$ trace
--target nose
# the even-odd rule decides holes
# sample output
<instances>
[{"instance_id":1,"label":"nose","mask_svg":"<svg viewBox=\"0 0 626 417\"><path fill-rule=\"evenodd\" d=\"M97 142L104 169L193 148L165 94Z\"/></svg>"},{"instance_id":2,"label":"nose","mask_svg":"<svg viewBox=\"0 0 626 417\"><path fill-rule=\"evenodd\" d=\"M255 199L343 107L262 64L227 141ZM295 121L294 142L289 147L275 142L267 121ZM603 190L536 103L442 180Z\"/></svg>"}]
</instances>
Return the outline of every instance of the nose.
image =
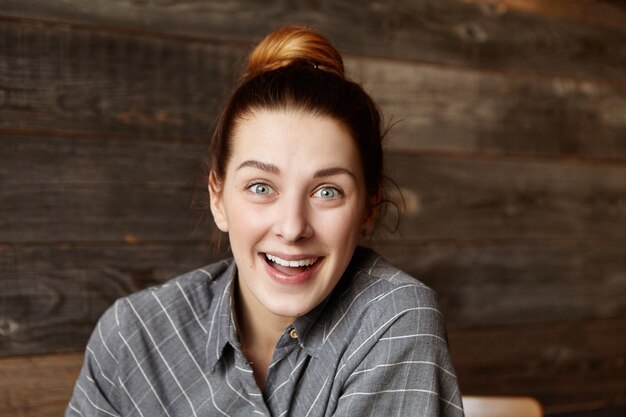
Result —
<instances>
[{"instance_id":1,"label":"nose","mask_svg":"<svg viewBox=\"0 0 626 417\"><path fill-rule=\"evenodd\" d=\"M299 242L312 236L313 229L309 220L309 211L305 199L295 197L291 198L284 196L283 200L276 213L275 232L277 236L281 237L285 241L291 243Z\"/></svg>"}]
</instances>

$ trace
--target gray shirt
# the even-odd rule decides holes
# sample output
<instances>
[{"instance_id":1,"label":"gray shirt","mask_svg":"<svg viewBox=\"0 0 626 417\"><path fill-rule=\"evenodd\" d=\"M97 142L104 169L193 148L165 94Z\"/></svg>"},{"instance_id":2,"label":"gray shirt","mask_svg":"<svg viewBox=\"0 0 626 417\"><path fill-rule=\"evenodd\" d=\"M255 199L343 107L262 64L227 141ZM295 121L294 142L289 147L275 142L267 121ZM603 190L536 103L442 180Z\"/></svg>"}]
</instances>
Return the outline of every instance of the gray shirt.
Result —
<instances>
[{"instance_id":1,"label":"gray shirt","mask_svg":"<svg viewBox=\"0 0 626 417\"><path fill-rule=\"evenodd\" d=\"M432 290L389 264L369 249L357 248L351 263L331 295L324 302L289 326L278 340L262 392L257 386L250 366L241 350L233 317L233 287L237 271L234 261L226 260L188 273L161 285L118 300L101 318L87 346L84 363L65 416L177 416L392 416L463 416L461 398L447 345L443 318Z\"/></svg>"}]
</instances>

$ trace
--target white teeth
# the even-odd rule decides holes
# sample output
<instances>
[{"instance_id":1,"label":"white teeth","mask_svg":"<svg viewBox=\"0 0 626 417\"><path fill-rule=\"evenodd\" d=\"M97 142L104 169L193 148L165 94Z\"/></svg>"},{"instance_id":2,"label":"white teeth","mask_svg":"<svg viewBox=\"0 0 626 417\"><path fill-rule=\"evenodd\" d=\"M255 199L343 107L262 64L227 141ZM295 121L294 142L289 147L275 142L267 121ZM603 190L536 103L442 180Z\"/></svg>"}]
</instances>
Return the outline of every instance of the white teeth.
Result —
<instances>
[{"instance_id":1,"label":"white teeth","mask_svg":"<svg viewBox=\"0 0 626 417\"><path fill-rule=\"evenodd\" d=\"M304 267L309 266L315 263L318 258L312 258L293 261L284 260L278 257L268 254L266 254L267 259L282 266L291 267Z\"/></svg>"}]
</instances>

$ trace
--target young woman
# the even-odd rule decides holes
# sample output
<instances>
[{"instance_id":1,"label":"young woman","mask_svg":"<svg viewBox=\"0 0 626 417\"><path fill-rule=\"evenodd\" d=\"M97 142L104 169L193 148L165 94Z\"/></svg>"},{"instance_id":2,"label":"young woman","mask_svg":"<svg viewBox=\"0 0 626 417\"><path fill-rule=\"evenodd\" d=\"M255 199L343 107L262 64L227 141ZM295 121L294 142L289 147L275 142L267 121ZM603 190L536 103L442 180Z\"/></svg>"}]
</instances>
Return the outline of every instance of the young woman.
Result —
<instances>
[{"instance_id":1,"label":"young woman","mask_svg":"<svg viewBox=\"0 0 626 417\"><path fill-rule=\"evenodd\" d=\"M217 227L228 234L233 258L216 263L117 301L101 318L87 346L85 362L65 416L384 416L463 416L461 399L447 346L443 319L432 290L394 267L372 251L357 245L360 237L371 230L384 197L380 115L374 103L359 85L345 78L341 56L324 38L306 28L288 27L268 35L251 54L246 73L224 109L212 139L208 175L211 209Z\"/></svg>"}]
</instances>

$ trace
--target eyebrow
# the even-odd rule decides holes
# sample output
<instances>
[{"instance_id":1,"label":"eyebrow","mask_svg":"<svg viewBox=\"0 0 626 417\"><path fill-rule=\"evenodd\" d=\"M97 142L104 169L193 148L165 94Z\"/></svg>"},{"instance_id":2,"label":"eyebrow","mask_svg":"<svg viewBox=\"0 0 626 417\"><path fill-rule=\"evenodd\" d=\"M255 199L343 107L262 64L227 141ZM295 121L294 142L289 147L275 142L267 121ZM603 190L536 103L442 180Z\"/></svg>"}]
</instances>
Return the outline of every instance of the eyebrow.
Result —
<instances>
[{"instance_id":1,"label":"eyebrow","mask_svg":"<svg viewBox=\"0 0 626 417\"><path fill-rule=\"evenodd\" d=\"M239 170L245 167L250 167L265 171L276 175L280 174L280 170L277 165L262 162L257 160L247 160L240 164L236 170Z\"/></svg>"},{"instance_id":2,"label":"eyebrow","mask_svg":"<svg viewBox=\"0 0 626 417\"><path fill-rule=\"evenodd\" d=\"M338 167L331 167L333 168L328 168L317 171L314 175L315 178L326 177L342 174L345 174L350 176L355 179L356 179L355 175L349 170L344 168Z\"/></svg>"},{"instance_id":3,"label":"eyebrow","mask_svg":"<svg viewBox=\"0 0 626 417\"><path fill-rule=\"evenodd\" d=\"M250 167L258 169L275 175L279 175L280 171L279 167L273 164L267 163L261 161L255 160L246 160L238 166L236 170L239 170L245 167ZM343 174L351 176L352 178L356 178L354 174L349 170L344 168L338 167L331 167L316 171L313 178L327 177L335 175Z\"/></svg>"}]
</instances>

